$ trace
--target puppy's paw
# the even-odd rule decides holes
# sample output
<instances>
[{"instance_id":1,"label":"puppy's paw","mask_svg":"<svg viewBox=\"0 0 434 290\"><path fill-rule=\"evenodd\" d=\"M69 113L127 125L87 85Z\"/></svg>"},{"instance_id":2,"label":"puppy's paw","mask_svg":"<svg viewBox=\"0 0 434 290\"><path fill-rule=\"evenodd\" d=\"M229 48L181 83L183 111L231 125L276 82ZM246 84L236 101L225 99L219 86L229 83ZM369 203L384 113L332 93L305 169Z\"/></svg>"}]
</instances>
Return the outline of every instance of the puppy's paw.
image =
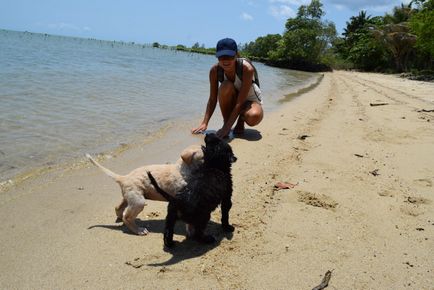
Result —
<instances>
[{"instance_id":1,"label":"puppy's paw","mask_svg":"<svg viewBox=\"0 0 434 290\"><path fill-rule=\"evenodd\" d=\"M223 224L222 227L223 231L226 232L234 232L235 229L234 226L233 226L229 224Z\"/></svg>"},{"instance_id":2,"label":"puppy's paw","mask_svg":"<svg viewBox=\"0 0 434 290\"><path fill-rule=\"evenodd\" d=\"M175 244L176 243L172 240L168 240L164 239L164 246L167 248L173 248Z\"/></svg>"},{"instance_id":3,"label":"puppy's paw","mask_svg":"<svg viewBox=\"0 0 434 290\"><path fill-rule=\"evenodd\" d=\"M150 232L146 229L148 228L138 228L138 230L137 234L141 236L146 235Z\"/></svg>"}]
</instances>

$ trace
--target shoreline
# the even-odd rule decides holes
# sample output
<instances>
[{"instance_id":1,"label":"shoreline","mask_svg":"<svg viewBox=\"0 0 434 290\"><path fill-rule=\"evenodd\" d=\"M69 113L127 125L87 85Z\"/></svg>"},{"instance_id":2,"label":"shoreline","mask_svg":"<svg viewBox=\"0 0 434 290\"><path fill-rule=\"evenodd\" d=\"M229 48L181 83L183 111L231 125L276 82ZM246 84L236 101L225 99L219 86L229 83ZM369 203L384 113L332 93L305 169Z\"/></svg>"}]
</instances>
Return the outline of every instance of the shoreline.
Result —
<instances>
[{"instance_id":1,"label":"shoreline","mask_svg":"<svg viewBox=\"0 0 434 290\"><path fill-rule=\"evenodd\" d=\"M132 235L119 223L115 223L114 207L120 200L120 190L116 184L92 165L60 174L54 179L42 179L31 186L20 185L1 197L3 223L0 229L0 242L5 250L1 252L0 280L4 288L133 289L143 288L186 289L311 289L319 284L327 270L333 270L328 287L339 289L432 289L434 233L434 171L434 142L433 113L420 111L434 109L434 84L406 80L378 74L337 71L325 74L323 79L314 89L282 105L280 109L267 115L261 124L249 130L244 138L231 139L230 143L238 160L233 167L234 189L230 219L236 230L232 235L224 235L220 228L220 210L214 212L207 230L216 237L218 243L205 246L185 239L185 231L181 222L175 229L176 248L169 251L163 249L162 236L167 203L150 201L138 218L139 224L148 228L151 234L143 237ZM190 135L187 141L180 137L188 134L174 131L170 142L159 140L148 150L127 150L118 157L104 160L103 165L122 175L142 165L177 160L177 153L167 149L202 142L201 136ZM273 186L280 181L296 184L295 188L278 190ZM370 103L387 103L387 105L371 107Z\"/></svg>"}]
</instances>

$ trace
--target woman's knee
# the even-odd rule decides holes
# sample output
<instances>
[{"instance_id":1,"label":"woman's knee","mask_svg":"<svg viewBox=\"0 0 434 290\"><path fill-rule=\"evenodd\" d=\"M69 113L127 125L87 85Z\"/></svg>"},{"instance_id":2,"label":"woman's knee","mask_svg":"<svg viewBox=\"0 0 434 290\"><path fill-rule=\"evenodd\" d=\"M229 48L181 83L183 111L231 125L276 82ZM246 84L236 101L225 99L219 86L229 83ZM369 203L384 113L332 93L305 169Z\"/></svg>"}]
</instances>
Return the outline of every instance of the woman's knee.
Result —
<instances>
[{"instance_id":1,"label":"woman's knee","mask_svg":"<svg viewBox=\"0 0 434 290\"><path fill-rule=\"evenodd\" d=\"M259 104L259 108L258 106L252 106L249 110L245 112L244 117L245 122L250 126L254 126L258 124L262 121L263 117L263 111L261 106Z\"/></svg>"}]
</instances>

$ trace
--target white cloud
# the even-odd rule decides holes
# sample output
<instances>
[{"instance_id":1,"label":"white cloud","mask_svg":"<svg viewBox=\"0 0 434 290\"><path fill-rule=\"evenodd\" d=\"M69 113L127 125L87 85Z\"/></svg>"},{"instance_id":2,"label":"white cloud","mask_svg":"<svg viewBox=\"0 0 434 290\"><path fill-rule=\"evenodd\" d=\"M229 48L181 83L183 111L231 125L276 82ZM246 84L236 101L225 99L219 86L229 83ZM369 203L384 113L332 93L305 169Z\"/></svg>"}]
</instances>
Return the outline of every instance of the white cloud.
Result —
<instances>
[{"instance_id":1,"label":"white cloud","mask_svg":"<svg viewBox=\"0 0 434 290\"><path fill-rule=\"evenodd\" d=\"M269 3L271 3L269 7L269 13L274 17L280 20L283 19L291 18L296 16L296 10L297 10L299 6L308 4L312 1L310 0L268 0Z\"/></svg>"},{"instance_id":2,"label":"white cloud","mask_svg":"<svg viewBox=\"0 0 434 290\"><path fill-rule=\"evenodd\" d=\"M249 14L245 12L244 11L241 15L241 18L244 20L248 21L252 21L253 19L253 17Z\"/></svg>"},{"instance_id":3,"label":"white cloud","mask_svg":"<svg viewBox=\"0 0 434 290\"><path fill-rule=\"evenodd\" d=\"M276 6L272 5L269 9L271 15L276 18L279 19L285 19L291 17L293 17L297 14L295 12L290 6L286 5L282 5Z\"/></svg>"},{"instance_id":4,"label":"white cloud","mask_svg":"<svg viewBox=\"0 0 434 290\"><path fill-rule=\"evenodd\" d=\"M338 11L342 11L345 10L345 6L340 4L334 4L334 6Z\"/></svg>"}]
</instances>

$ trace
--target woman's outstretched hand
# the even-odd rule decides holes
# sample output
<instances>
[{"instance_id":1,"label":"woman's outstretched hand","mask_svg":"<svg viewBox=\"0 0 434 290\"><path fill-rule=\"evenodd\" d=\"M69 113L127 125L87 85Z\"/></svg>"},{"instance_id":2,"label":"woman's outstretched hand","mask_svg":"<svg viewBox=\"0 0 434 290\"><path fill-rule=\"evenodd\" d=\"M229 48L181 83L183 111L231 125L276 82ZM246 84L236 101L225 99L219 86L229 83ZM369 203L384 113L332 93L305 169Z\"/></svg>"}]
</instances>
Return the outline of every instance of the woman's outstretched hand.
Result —
<instances>
[{"instance_id":1,"label":"woman's outstretched hand","mask_svg":"<svg viewBox=\"0 0 434 290\"><path fill-rule=\"evenodd\" d=\"M196 128L191 129L191 133L194 134L200 134L204 132L207 128L207 124L203 123L201 125Z\"/></svg>"}]
</instances>

